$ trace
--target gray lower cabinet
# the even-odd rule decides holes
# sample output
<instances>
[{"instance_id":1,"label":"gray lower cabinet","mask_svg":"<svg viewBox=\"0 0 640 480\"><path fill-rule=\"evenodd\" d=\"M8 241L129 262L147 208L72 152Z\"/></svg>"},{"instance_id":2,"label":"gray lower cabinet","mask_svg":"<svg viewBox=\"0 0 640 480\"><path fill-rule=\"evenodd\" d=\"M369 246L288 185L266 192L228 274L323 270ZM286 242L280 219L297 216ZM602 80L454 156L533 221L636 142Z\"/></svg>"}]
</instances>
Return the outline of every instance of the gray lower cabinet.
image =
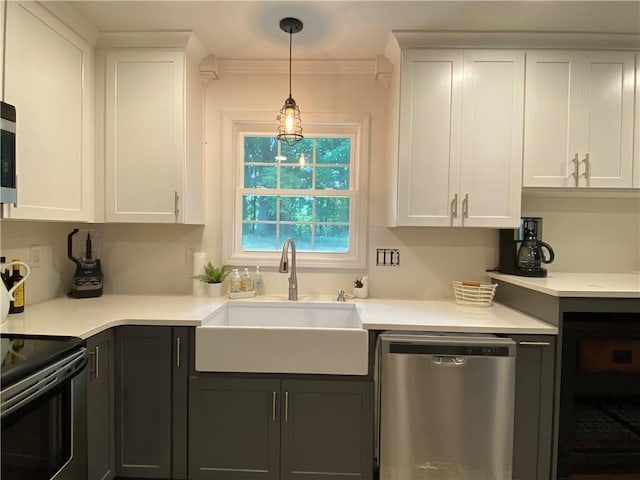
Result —
<instances>
[{"instance_id":1,"label":"gray lower cabinet","mask_svg":"<svg viewBox=\"0 0 640 480\"><path fill-rule=\"evenodd\" d=\"M117 327L115 338L115 443L116 475L131 478L177 479L186 478L186 422L187 386L186 335L181 335L186 329L166 327L144 326Z\"/></svg>"},{"instance_id":2,"label":"gray lower cabinet","mask_svg":"<svg viewBox=\"0 0 640 480\"><path fill-rule=\"evenodd\" d=\"M524 335L512 335L511 338L518 343L516 362L515 416L514 427L513 480L547 480L552 478L553 424L554 380L556 336Z\"/></svg>"},{"instance_id":3,"label":"gray lower cabinet","mask_svg":"<svg viewBox=\"0 0 640 480\"><path fill-rule=\"evenodd\" d=\"M371 479L373 475L373 386L371 381L345 381L341 380L238 377L199 376L190 378L189 404L189 479L306 479L313 480L336 479Z\"/></svg>"},{"instance_id":4,"label":"gray lower cabinet","mask_svg":"<svg viewBox=\"0 0 640 480\"><path fill-rule=\"evenodd\" d=\"M111 329L87 339L87 349L89 353L89 359L87 375L87 452L88 480L108 480L115 478L114 437L114 397L113 393L114 381L113 361L114 349L114 335Z\"/></svg>"}]
</instances>

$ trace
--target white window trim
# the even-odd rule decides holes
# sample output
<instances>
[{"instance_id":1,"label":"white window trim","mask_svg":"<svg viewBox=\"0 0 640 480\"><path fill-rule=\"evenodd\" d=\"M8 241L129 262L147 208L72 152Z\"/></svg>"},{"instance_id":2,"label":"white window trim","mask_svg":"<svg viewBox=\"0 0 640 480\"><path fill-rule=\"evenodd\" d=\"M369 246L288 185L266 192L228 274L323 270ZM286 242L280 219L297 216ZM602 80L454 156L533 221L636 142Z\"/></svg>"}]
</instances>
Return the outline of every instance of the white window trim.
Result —
<instances>
[{"instance_id":1,"label":"white window trim","mask_svg":"<svg viewBox=\"0 0 640 480\"><path fill-rule=\"evenodd\" d=\"M366 246L368 210L368 176L370 133L370 115L356 116L351 114L325 113L314 113L304 112L303 117L303 130L313 134L334 133L336 128L354 134L354 170L353 174L355 195L351 205L350 215L354 216L353 227L353 249L348 253L297 252L297 262L299 267L338 269L366 269ZM241 174L238 155L240 134L252 133L274 135L277 129L274 112L223 112L222 147L222 231L223 263L240 266L279 266L280 252L244 252L241 248L241 229L236 227L235 222L239 214L236 199Z\"/></svg>"}]
</instances>

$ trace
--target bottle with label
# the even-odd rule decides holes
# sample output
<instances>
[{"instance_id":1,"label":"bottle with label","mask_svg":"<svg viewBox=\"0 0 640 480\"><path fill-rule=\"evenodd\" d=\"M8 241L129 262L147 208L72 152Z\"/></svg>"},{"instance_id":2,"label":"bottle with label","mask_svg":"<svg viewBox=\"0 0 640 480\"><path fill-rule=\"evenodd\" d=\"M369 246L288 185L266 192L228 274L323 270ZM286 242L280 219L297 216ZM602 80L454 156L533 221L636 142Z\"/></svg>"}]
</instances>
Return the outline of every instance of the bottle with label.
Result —
<instances>
[{"instance_id":1,"label":"bottle with label","mask_svg":"<svg viewBox=\"0 0 640 480\"><path fill-rule=\"evenodd\" d=\"M241 278L241 291L246 292L252 291L253 289L253 280L250 273L248 268L245 268Z\"/></svg>"},{"instance_id":2,"label":"bottle with label","mask_svg":"<svg viewBox=\"0 0 640 480\"><path fill-rule=\"evenodd\" d=\"M20 313L24 312L24 300L25 296L24 281L13 293L14 300L10 302L10 306L9 311L10 314ZM20 265L15 264L12 266L13 272L10 278L11 285L14 285L21 280L23 277L20 272ZM12 261L19 261L17 258Z\"/></svg>"},{"instance_id":3,"label":"bottle with label","mask_svg":"<svg viewBox=\"0 0 640 480\"><path fill-rule=\"evenodd\" d=\"M264 284L263 279L261 275L260 268L259 266L256 266L256 271L254 277L254 288L256 292L256 295L263 295L264 293Z\"/></svg>"},{"instance_id":4,"label":"bottle with label","mask_svg":"<svg viewBox=\"0 0 640 480\"><path fill-rule=\"evenodd\" d=\"M230 275L230 283L229 292L232 293L236 293L241 291L241 280L240 275L238 271L238 269L233 269Z\"/></svg>"}]
</instances>

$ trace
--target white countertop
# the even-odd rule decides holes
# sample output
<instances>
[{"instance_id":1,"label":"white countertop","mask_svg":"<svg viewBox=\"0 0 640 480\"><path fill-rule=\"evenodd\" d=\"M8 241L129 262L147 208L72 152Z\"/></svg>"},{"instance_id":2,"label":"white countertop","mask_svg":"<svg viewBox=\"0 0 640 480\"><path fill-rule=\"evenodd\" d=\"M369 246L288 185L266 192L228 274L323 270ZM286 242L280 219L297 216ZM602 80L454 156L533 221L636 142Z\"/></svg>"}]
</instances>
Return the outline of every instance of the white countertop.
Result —
<instances>
[{"instance_id":1,"label":"white countertop","mask_svg":"<svg viewBox=\"0 0 640 480\"><path fill-rule=\"evenodd\" d=\"M105 295L99 298L83 299L59 298L33 305L27 305L23 314L9 315L8 321L0 325L0 332L5 333L75 336L87 338L111 327L125 325L199 326L214 312L228 301L225 297L217 299L191 296L169 296ZM544 322L515 310L499 304L486 308L461 307L452 301L430 301L367 299L347 302L356 303L364 328L370 330L401 330L447 332L488 333L557 334L557 328ZM308 301L330 302L334 299L328 296L320 297L301 296L299 303ZM282 297L257 297L255 301L282 300Z\"/></svg>"},{"instance_id":2,"label":"white countertop","mask_svg":"<svg viewBox=\"0 0 640 480\"><path fill-rule=\"evenodd\" d=\"M495 280L502 281L558 297L619 298L640 298L640 273L560 273L550 272L546 278L538 278L524 277L493 272L487 272L487 276Z\"/></svg>"}]
</instances>

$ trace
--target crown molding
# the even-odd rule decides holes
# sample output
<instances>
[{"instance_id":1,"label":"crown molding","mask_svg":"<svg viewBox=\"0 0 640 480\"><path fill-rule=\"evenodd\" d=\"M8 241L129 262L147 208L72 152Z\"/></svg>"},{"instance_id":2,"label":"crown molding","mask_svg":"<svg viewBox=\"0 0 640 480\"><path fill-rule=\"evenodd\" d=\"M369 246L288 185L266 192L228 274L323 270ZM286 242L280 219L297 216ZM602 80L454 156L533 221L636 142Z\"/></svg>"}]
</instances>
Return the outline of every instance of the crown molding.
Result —
<instances>
[{"instance_id":1,"label":"crown molding","mask_svg":"<svg viewBox=\"0 0 640 480\"><path fill-rule=\"evenodd\" d=\"M326 60L322 59L316 60L299 60L293 59L292 64L292 73L297 74L361 74L374 75L376 71L376 60ZM287 74L289 71L289 60L257 59L218 59L219 72L222 74Z\"/></svg>"},{"instance_id":2,"label":"crown molding","mask_svg":"<svg viewBox=\"0 0 640 480\"><path fill-rule=\"evenodd\" d=\"M516 31L430 31L396 30L391 33L397 40L400 48L516 48L527 49L531 48L554 49L596 49L619 50L640 50L640 34L617 33L565 32L547 31L532 32Z\"/></svg>"},{"instance_id":3,"label":"crown molding","mask_svg":"<svg viewBox=\"0 0 640 480\"><path fill-rule=\"evenodd\" d=\"M146 31L144 32L100 32L96 44L96 48L186 48L193 32L189 31Z\"/></svg>"}]
</instances>

